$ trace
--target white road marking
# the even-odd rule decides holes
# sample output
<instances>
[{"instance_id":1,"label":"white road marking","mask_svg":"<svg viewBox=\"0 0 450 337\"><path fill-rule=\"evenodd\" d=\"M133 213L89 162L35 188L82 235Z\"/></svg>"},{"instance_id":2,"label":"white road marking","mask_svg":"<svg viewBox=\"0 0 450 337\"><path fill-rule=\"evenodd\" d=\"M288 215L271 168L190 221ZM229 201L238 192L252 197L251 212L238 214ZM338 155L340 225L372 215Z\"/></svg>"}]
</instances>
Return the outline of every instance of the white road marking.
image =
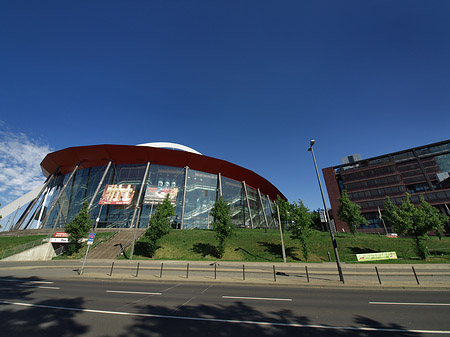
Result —
<instances>
[{"instance_id":1,"label":"white road marking","mask_svg":"<svg viewBox=\"0 0 450 337\"><path fill-rule=\"evenodd\" d=\"M409 302L411 303L403 302L369 302L369 304L384 305L402 305L421 306L450 306L450 303L417 303Z\"/></svg>"},{"instance_id":2,"label":"white road marking","mask_svg":"<svg viewBox=\"0 0 450 337\"><path fill-rule=\"evenodd\" d=\"M138 313L124 312L110 311L69 307L64 307L44 305L28 303L0 301L0 304L4 304L28 307L35 307L39 308L72 311L91 313L119 315L126 316L149 317L153 318L172 319L209 322L244 324L266 326L274 326L289 327L318 329L337 330L364 331L389 332L406 333L438 334L450 334L450 330L446 331L440 330L396 329L390 328L357 327L343 326L313 325L290 323L256 321L234 320L214 318L208 318L168 315L150 314Z\"/></svg>"},{"instance_id":3,"label":"white road marking","mask_svg":"<svg viewBox=\"0 0 450 337\"><path fill-rule=\"evenodd\" d=\"M52 284L55 282L51 281L25 281L22 279L3 279L0 281L11 282L17 282L31 283L48 284Z\"/></svg>"},{"instance_id":4,"label":"white road marking","mask_svg":"<svg viewBox=\"0 0 450 337\"><path fill-rule=\"evenodd\" d=\"M213 285L211 285L209 286L200 293L202 294L206 292L206 291L210 289Z\"/></svg>"},{"instance_id":5,"label":"white road marking","mask_svg":"<svg viewBox=\"0 0 450 337\"><path fill-rule=\"evenodd\" d=\"M36 288L47 289L60 290L60 288L58 287L42 286L26 285L17 285L17 287L30 288Z\"/></svg>"},{"instance_id":6,"label":"white road marking","mask_svg":"<svg viewBox=\"0 0 450 337\"><path fill-rule=\"evenodd\" d=\"M164 290L161 292L165 292L175 288L181 285L182 284L177 284Z\"/></svg>"},{"instance_id":7,"label":"white road marking","mask_svg":"<svg viewBox=\"0 0 450 337\"><path fill-rule=\"evenodd\" d=\"M106 290L107 293L117 293L130 294L147 295L162 295L162 293L144 292L125 291L124 291Z\"/></svg>"},{"instance_id":8,"label":"white road marking","mask_svg":"<svg viewBox=\"0 0 450 337\"><path fill-rule=\"evenodd\" d=\"M173 312L177 311L182 307L188 303L192 300L196 298L197 297L193 297L191 298L179 306L174 310L173 311Z\"/></svg>"},{"instance_id":9,"label":"white road marking","mask_svg":"<svg viewBox=\"0 0 450 337\"><path fill-rule=\"evenodd\" d=\"M287 301L291 302L292 300L293 299L285 298L272 298L254 297L248 297L230 296L222 296L223 299L243 299L254 300L258 300L277 301Z\"/></svg>"}]
</instances>

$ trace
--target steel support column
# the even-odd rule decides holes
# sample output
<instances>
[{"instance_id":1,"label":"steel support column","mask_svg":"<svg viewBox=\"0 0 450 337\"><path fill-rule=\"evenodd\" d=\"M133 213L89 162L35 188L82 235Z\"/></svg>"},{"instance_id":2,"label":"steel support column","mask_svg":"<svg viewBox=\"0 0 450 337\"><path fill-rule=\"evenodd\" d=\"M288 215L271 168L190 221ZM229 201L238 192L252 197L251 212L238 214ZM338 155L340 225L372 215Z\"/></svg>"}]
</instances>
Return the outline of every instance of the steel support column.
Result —
<instances>
[{"instance_id":1,"label":"steel support column","mask_svg":"<svg viewBox=\"0 0 450 337\"><path fill-rule=\"evenodd\" d=\"M32 209L35 205L46 189L48 185L52 182L55 176L59 169L59 165L56 170L47 178L41 190L34 200L30 204L14 226L13 228L13 221L10 227L14 229L14 230L19 229Z\"/></svg>"},{"instance_id":2,"label":"steel support column","mask_svg":"<svg viewBox=\"0 0 450 337\"><path fill-rule=\"evenodd\" d=\"M44 224L45 225L49 218L51 213L55 207L57 203L62 195L78 169L81 164L81 161L79 161L75 167L67 181L64 185L56 198L52 204L49 210L41 224L39 228L43 228Z\"/></svg>"},{"instance_id":3,"label":"steel support column","mask_svg":"<svg viewBox=\"0 0 450 337\"><path fill-rule=\"evenodd\" d=\"M265 208L263 203L262 198L259 187L257 190L258 192L259 199L261 204L262 210L266 224L267 229L269 226L267 218L265 211Z\"/></svg>"},{"instance_id":4,"label":"steel support column","mask_svg":"<svg viewBox=\"0 0 450 337\"><path fill-rule=\"evenodd\" d=\"M244 188L245 198L246 196L248 210L250 219L251 226L252 230L254 227L252 215L250 205L247 189L247 186L244 180L242 183Z\"/></svg>"},{"instance_id":5,"label":"steel support column","mask_svg":"<svg viewBox=\"0 0 450 337\"><path fill-rule=\"evenodd\" d=\"M97 195L100 189L102 184L103 184L104 180L106 177L107 173L108 173L112 163L112 159L111 161L110 159L105 170L104 174L103 174L101 179L94 193L93 197L92 197L88 207L88 211L90 210Z\"/></svg>"},{"instance_id":6,"label":"steel support column","mask_svg":"<svg viewBox=\"0 0 450 337\"><path fill-rule=\"evenodd\" d=\"M148 174L150 166L150 160L147 164L143 179L141 185L141 186L135 208L133 214L130 227L133 228L133 239L130 253L130 257L129 259L131 260L133 256L136 237L136 231L139 224L136 221L136 225L134 225L134 221L136 217L137 210L141 207L142 202L142 198L143 192L146 187L148 178Z\"/></svg>"},{"instance_id":7,"label":"steel support column","mask_svg":"<svg viewBox=\"0 0 450 337\"><path fill-rule=\"evenodd\" d=\"M183 192L182 209L181 216L181 220L180 229L183 229L184 227L184 219L185 205L186 193L187 183L189 168L187 165L185 168L185 178Z\"/></svg>"},{"instance_id":8,"label":"steel support column","mask_svg":"<svg viewBox=\"0 0 450 337\"><path fill-rule=\"evenodd\" d=\"M223 196L222 183L222 177L220 171L218 174L218 185L219 193L219 197L222 197Z\"/></svg>"}]
</instances>

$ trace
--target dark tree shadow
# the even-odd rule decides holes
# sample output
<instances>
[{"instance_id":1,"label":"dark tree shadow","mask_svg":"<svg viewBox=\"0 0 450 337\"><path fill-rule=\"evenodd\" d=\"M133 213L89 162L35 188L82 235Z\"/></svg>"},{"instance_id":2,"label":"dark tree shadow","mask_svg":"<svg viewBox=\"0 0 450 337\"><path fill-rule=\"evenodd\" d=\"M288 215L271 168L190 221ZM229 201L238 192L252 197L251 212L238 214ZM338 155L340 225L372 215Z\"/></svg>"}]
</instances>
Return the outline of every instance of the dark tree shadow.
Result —
<instances>
[{"instance_id":1,"label":"dark tree shadow","mask_svg":"<svg viewBox=\"0 0 450 337\"><path fill-rule=\"evenodd\" d=\"M379 337L394 336L399 337L420 336L420 334L406 332L405 328L394 323L386 325L358 315L354 320L357 325L347 328L337 328L312 322L307 316L299 316L287 309L264 313L251 306L238 301L227 305L207 305L185 306L180 308L170 309L166 307L148 305L140 308L139 313L143 314L158 315L158 317L135 317L132 324L125 328L126 334L119 335L119 337L139 336L179 336L188 337L209 336L220 337L231 336L254 337L274 336L343 337ZM366 328L375 327L379 329L395 329L398 331L369 331L357 328Z\"/></svg>"},{"instance_id":2,"label":"dark tree shadow","mask_svg":"<svg viewBox=\"0 0 450 337\"><path fill-rule=\"evenodd\" d=\"M265 251L269 252L269 253L278 257L282 257L282 245L280 244L259 241L258 244L261 246L265 247ZM298 258L296 254L297 249L296 248L291 246L292 247L285 247L285 250L286 256L291 258L292 260L296 261L300 261L302 260Z\"/></svg>"},{"instance_id":3,"label":"dark tree shadow","mask_svg":"<svg viewBox=\"0 0 450 337\"><path fill-rule=\"evenodd\" d=\"M240 250L246 254L254 258L255 259L260 260L273 261L271 260L258 255L252 253L243 248L239 247L235 249L235 251L239 251Z\"/></svg>"},{"instance_id":4,"label":"dark tree shadow","mask_svg":"<svg viewBox=\"0 0 450 337\"><path fill-rule=\"evenodd\" d=\"M84 301L81 297L68 299L54 298L47 299L43 301L35 302L33 300L33 293L38 285L33 282L41 280L37 278L25 278L3 277L0 280L0 285L2 288L0 298L0 330L2 336L52 336L67 337L80 336L89 331L89 327L75 321L76 310L61 310L53 307L75 308L82 309ZM19 305L16 303L27 303L34 302L32 306Z\"/></svg>"},{"instance_id":5,"label":"dark tree shadow","mask_svg":"<svg viewBox=\"0 0 450 337\"><path fill-rule=\"evenodd\" d=\"M368 248L355 247L357 246L353 247L348 247L353 254L360 254L371 253L375 253L379 252L379 250L375 250Z\"/></svg>"},{"instance_id":6,"label":"dark tree shadow","mask_svg":"<svg viewBox=\"0 0 450 337\"><path fill-rule=\"evenodd\" d=\"M216 258L220 258L220 254L218 252L217 247L211 244L201 243L202 242L192 245L194 246L190 249L195 253L200 254L203 256L201 257L206 257L208 255L212 256Z\"/></svg>"}]
</instances>

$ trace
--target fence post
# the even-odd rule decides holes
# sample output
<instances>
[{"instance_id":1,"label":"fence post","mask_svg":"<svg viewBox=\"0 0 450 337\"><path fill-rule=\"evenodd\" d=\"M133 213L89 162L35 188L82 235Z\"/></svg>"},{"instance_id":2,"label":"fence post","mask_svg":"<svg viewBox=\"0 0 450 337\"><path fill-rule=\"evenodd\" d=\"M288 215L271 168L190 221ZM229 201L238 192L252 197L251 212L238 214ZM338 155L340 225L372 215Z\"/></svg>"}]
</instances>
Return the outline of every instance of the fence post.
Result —
<instances>
[{"instance_id":1,"label":"fence post","mask_svg":"<svg viewBox=\"0 0 450 337\"><path fill-rule=\"evenodd\" d=\"M380 284L382 284L378 269L375 265L375 268L377 275L379 283Z\"/></svg>"},{"instance_id":2,"label":"fence post","mask_svg":"<svg viewBox=\"0 0 450 337\"><path fill-rule=\"evenodd\" d=\"M188 280L189 272L189 263L187 263L187 268L186 277Z\"/></svg>"},{"instance_id":3,"label":"fence post","mask_svg":"<svg viewBox=\"0 0 450 337\"><path fill-rule=\"evenodd\" d=\"M114 262L112 262L112 264L110 274L109 276L112 276L114 264Z\"/></svg>"},{"instance_id":4,"label":"fence post","mask_svg":"<svg viewBox=\"0 0 450 337\"><path fill-rule=\"evenodd\" d=\"M420 284L420 283L414 267L413 265L412 268L416 281L419 286Z\"/></svg>"},{"instance_id":5,"label":"fence post","mask_svg":"<svg viewBox=\"0 0 450 337\"><path fill-rule=\"evenodd\" d=\"M163 270L163 263L161 263L160 276L160 278L162 278Z\"/></svg>"},{"instance_id":6,"label":"fence post","mask_svg":"<svg viewBox=\"0 0 450 337\"><path fill-rule=\"evenodd\" d=\"M273 265L273 272L274 282L276 282L276 274L275 265Z\"/></svg>"},{"instance_id":7,"label":"fence post","mask_svg":"<svg viewBox=\"0 0 450 337\"><path fill-rule=\"evenodd\" d=\"M243 280L245 280L245 266L243 263Z\"/></svg>"},{"instance_id":8,"label":"fence post","mask_svg":"<svg viewBox=\"0 0 450 337\"><path fill-rule=\"evenodd\" d=\"M214 264L214 279L216 279L217 273L217 264Z\"/></svg>"},{"instance_id":9,"label":"fence post","mask_svg":"<svg viewBox=\"0 0 450 337\"><path fill-rule=\"evenodd\" d=\"M136 277L137 279L138 276L140 264L138 261L137 269L135 278Z\"/></svg>"},{"instance_id":10,"label":"fence post","mask_svg":"<svg viewBox=\"0 0 450 337\"><path fill-rule=\"evenodd\" d=\"M308 284L310 281L309 275L308 268L306 265L305 268L307 279Z\"/></svg>"}]
</instances>

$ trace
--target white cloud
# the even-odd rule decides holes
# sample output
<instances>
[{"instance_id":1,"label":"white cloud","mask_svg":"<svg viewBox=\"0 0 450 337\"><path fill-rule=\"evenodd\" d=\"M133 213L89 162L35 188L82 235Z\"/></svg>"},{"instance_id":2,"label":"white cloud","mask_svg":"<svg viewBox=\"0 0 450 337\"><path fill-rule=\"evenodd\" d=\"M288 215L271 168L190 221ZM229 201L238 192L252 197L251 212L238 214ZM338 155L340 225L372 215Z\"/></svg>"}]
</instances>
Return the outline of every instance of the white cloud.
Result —
<instances>
[{"instance_id":1,"label":"white cloud","mask_svg":"<svg viewBox=\"0 0 450 337\"><path fill-rule=\"evenodd\" d=\"M0 202L3 206L28 192L43 183L45 179L40 168L40 164L43 159L48 153L53 151L47 144L32 138L23 133L14 133L7 128L4 122L0 121Z\"/></svg>"}]
</instances>

